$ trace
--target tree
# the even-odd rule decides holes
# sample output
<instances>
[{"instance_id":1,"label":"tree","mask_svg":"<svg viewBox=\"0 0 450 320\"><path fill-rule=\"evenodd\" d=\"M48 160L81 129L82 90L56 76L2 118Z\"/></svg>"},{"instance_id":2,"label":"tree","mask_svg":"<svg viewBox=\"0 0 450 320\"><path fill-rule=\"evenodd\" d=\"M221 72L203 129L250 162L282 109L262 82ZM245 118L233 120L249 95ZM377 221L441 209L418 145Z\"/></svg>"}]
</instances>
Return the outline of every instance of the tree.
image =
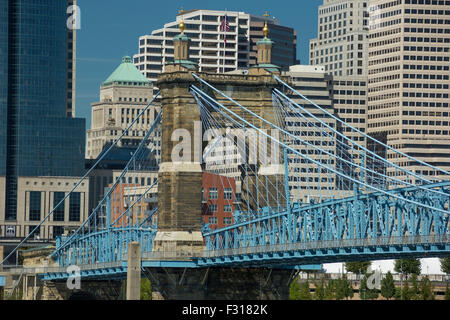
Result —
<instances>
[{"instance_id":1,"label":"tree","mask_svg":"<svg viewBox=\"0 0 450 320\"><path fill-rule=\"evenodd\" d=\"M336 288L335 284L335 280L331 279L330 279L327 284L325 288L325 292L324 299L327 300L331 300L335 299L335 288Z\"/></svg>"},{"instance_id":2,"label":"tree","mask_svg":"<svg viewBox=\"0 0 450 320\"><path fill-rule=\"evenodd\" d=\"M420 298L420 291L417 276L418 275L413 273L411 277L411 287L409 290L409 300L419 300Z\"/></svg>"},{"instance_id":3,"label":"tree","mask_svg":"<svg viewBox=\"0 0 450 320\"><path fill-rule=\"evenodd\" d=\"M299 297L300 299L298 300L312 300L312 294L311 296L309 281L306 281L300 284Z\"/></svg>"},{"instance_id":4,"label":"tree","mask_svg":"<svg viewBox=\"0 0 450 320\"><path fill-rule=\"evenodd\" d=\"M290 287L290 300L312 300L312 296L310 292L309 286L309 282L307 281L303 282L299 285L298 278L296 278L293 282Z\"/></svg>"},{"instance_id":5,"label":"tree","mask_svg":"<svg viewBox=\"0 0 450 320\"><path fill-rule=\"evenodd\" d=\"M144 278L142 279L141 280L141 291L140 300L152 300L152 287L149 279Z\"/></svg>"},{"instance_id":6,"label":"tree","mask_svg":"<svg viewBox=\"0 0 450 320\"><path fill-rule=\"evenodd\" d=\"M370 274L365 274L361 281L360 288L360 298L363 300L370 299L377 299L379 295L378 291L376 288L370 289L368 288L367 283L368 278L374 273Z\"/></svg>"},{"instance_id":7,"label":"tree","mask_svg":"<svg viewBox=\"0 0 450 320\"><path fill-rule=\"evenodd\" d=\"M322 277L319 283L314 282L315 288L314 299L317 300L324 300L325 296L325 282L323 278Z\"/></svg>"},{"instance_id":8,"label":"tree","mask_svg":"<svg viewBox=\"0 0 450 320\"><path fill-rule=\"evenodd\" d=\"M419 259L397 259L399 260L395 260L395 264L394 269L395 272L400 273L407 276L411 274L419 275L421 272L421 263Z\"/></svg>"},{"instance_id":9,"label":"tree","mask_svg":"<svg viewBox=\"0 0 450 320\"><path fill-rule=\"evenodd\" d=\"M407 279L403 284L403 286L396 289L395 299L398 300L410 300L410 291L408 281Z\"/></svg>"},{"instance_id":10,"label":"tree","mask_svg":"<svg viewBox=\"0 0 450 320\"><path fill-rule=\"evenodd\" d=\"M289 290L289 299L292 300L298 300L300 287L298 282L298 278L297 276L291 284Z\"/></svg>"},{"instance_id":11,"label":"tree","mask_svg":"<svg viewBox=\"0 0 450 320\"><path fill-rule=\"evenodd\" d=\"M345 267L347 271L355 274L363 274L367 273L369 267L371 266L372 262L370 261L357 261L353 262L347 262L345 263Z\"/></svg>"},{"instance_id":12,"label":"tree","mask_svg":"<svg viewBox=\"0 0 450 320\"><path fill-rule=\"evenodd\" d=\"M435 298L433 292L433 286L431 282L428 277L429 276L424 276L426 277L423 277L420 283L420 298L423 300L434 300Z\"/></svg>"},{"instance_id":13,"label":"tree","mask_svg":"<svg viewBox=\"0 0 450 320\"><path fill-rule=\"evenodd\" d=\"M335 281L334 279L335 291L335 299L337 300L341 300L345 298L346 296L346 294L345 289L346 291L344 280L342 279L336 279Z\"/></svg>"},{"instance_id":14,"label":"tree","mask_svg":"<svg viewBox=\"0 0 450 320\"><path fill-rule=\"evenodd\" d=\"M381 285L381 295L388 300L395 296L396 290L395 283L392 275L389 271L383 279L382 278Z\"/></svg>"},{"instance_id":15,"label":"tree","mask_svg":"<svg viewBox=\"0 0 450 320\"><path fill-rule=\"evenodd\" d=\"M344 295L344 296L348 301L348 298L353 298L354 294L352 285L350 281L349 282L345 274L341 280L341 284L343 289Z\"/></svg>"},{"instance_id":16,"label":"tree","mask_svg":"<svg viewBox=\"0 0 450 320\"><path fill-rule=\"evenodd\" d=\"M440 263L442 272L446 273L447 275L450 274L450 257L447 257L440 259Z\"/></svg>"}]
</instances>

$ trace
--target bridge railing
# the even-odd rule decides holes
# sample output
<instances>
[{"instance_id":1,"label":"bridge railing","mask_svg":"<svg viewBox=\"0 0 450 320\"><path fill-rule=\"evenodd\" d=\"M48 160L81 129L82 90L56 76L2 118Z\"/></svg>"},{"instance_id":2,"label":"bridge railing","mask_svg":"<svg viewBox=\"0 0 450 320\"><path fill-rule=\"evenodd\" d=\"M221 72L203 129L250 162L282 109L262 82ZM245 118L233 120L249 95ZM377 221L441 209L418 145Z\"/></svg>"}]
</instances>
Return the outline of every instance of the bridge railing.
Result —
<instances>
[{"instance_id":1,"label":"bridge railing","mask_svg":"<svg viewBox=\"0 0 450 320\"><path fill-rule=\"evenodd\" d=\"M348 249L360 247L372 247L395 246L421 245L426 246L438 244L449 244L450 240L450 235L446 234L439 235L394 237L384 237L364 239L325 240L308 242L289 243L283 244L269 245L228 249L205 251L201 253L201 258L208 258L255 254L272 253L279 253L293 251L318 250L331 249Z\"/></svg>"}]
</instances>

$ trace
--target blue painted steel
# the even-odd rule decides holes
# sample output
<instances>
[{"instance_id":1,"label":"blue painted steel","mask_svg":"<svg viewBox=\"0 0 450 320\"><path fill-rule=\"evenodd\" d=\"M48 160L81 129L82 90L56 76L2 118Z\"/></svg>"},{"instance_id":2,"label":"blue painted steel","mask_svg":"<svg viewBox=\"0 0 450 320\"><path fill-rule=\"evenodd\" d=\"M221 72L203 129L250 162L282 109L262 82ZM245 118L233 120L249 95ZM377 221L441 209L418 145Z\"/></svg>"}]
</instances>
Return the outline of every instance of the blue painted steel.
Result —
<instances>
[{"instance_id":1,"label":"blue painted steel","mask_svg":"<svg viewBox=\"0 0 450 320\"><path fill-rule=\"evenodd\" d=\"M69 242L57 240L57 255L59 264L64 267L74 264L91 267L82 271L82 276L90 278L110 278L123 276L126 269L126 254L129 241L139 241L144 257L142 267L196 268L212 266L294 268L320 267L322 263L362 260L370 260L415 257L438 257L450 254L450 223L449 218L450 198L450 181L432 183L419 174L405 170L407 174L420 179L420 185L402 181L405 187L383 189L367 183L366 173L375 173L367 165L366 157L377 155L361 146L362 162L360 174L355 178L300 153L282 141L267 135L265 136L284 148L285 169L287 173L287 156L288 152L354 182L354 191L352 196L330 199L307 203L291 202L287 175L285 183L286 206L269 207L261 205L258 194L254 195L259 209L255 212L236 210L233 215L234 223L226 228L210 230L207 224L202 229L206 250L184 259L147 258L152 255L153 242L158 226L153 224L149 229L141 227L151 219L158 209L153 210L144 222L138 225L115 228L110 227L85 234L75 234ZM203 102L223 117L264 134L258 127L193 85L192 92L200 106ZM192 74L201 83L227 99L242 111L289 136L289 132L255 114L197 76ZM43 280L63 279L69 275L63 272L49 272L42 276ZM280 91L274 88L274 93L295 106L293 101ZM289 90L294 90L276 77ZM444 174L448 172L435 168ZM386 176L394 182L395 178ZM119 265L112 268L111 263ZM419 160L406 156L415 161Z\"/></svg>"}]
</instances>

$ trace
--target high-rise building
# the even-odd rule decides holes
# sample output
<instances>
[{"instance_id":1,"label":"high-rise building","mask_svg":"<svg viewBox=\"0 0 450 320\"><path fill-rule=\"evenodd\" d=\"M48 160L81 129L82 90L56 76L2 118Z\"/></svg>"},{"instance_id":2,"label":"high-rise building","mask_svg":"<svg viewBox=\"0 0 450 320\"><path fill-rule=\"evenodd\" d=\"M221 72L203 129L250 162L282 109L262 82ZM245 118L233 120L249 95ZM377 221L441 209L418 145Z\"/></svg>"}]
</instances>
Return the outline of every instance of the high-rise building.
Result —
<instances>
[{"instance_id":1,"label":"high-rise building","mask_svg":"<svg viewBox=\"0 0 450 320\"><path fill-rule=\"evenodd\" d=\"M84 172L85 119L72 118L74 107L67 108L74 103L70 98L72 93L74 72L73 53L75 46L74 30L69 30L67 26L67 9L74 1L62 1L44 0L40 1L24 0L9 1L4 0L0 2L0 198L0 237L13 227L15 236L23 238L49 212L65 192L69 191ZM84 202L88 198L86 181L67 201L59 210L57 217L46 222L41 228L39 236L45 238L51 238L62 231L63 226L80 224L85 213Z\"/></svg>"},{"instance_id":2,"label":"high-rise building","mask_svg":"<svg viewBox=\"0 0 450 320\"><path fill-rule=\"evenodd\" d=\"M331 156L319 153L306 144L314 145L331 154L336 154L336 136L332 134L330 130L324 128L312 117L302 110L298 110L297 114L293 113L287 114L285 120L286 130L306 143L294 140L288 142L292 148L316 161L325 163L334 168L336 161ZM291 198L295 201L309 202L313 200L318 200L330 197L337 183L336 176L324 174L319 166L303 161L299 161L298 155L288 152L289 170L289 182ZM336 114L333 105L333 97L331 77L325 70L324 66L308 66L298 65L291 66L289 71L283 74L290 77L293 88L331 114ZM320 110L300 97L293 95L293 100L310 113L333 128L337 128L336 120L328 116L324 116Z\"/></svg>"},{"instance_id":3,"label":"high-rise building","mask_svg":"<svg viewBox=\"0 0 450 320\"><path fill-rule=\"evenodd\" d=\"M318 37L310 41L310 65L321 65L325 66L325 70L335 76L342 76L365 75L365 71L367 67L367 52L368 22L368 0L324 0L323 5L319 6L318 13Z\"/></svg>"},{"instance_id":4,"label":"high-rise building","mask_svg":"<svg viewBox=\"0 0 450 320\"><path fill-rule=\"evenodd\" d=\"M450 114L449 110L450 62L450 1L425 0L372 0L370 4L370 15L368 83L368 133L385 141L388 145L409 155L445 170L450 170ZM436 171L427 169L423 172L420 164L394 154L388 150L387 158L396 164L427 176L432 180L438 177ZM396 172L387 172L392 176Z\"/></svg>"},{"instance_id":5,"label":"high-rise building","mask_svg":"<svg viewBox=\"0 0 450 320\"><path fill-rule=\"evenodd\" d=\"M151 81L156 81L158 74L163 72L166 64L173 61L174 55L173 37L178 34L178 25L183 17L186 29L185 33L191 40L190 60L199 64L199 71L218 73L228 72L240 69L245 69L256 63L256 42L263 37L262 30L265 18L242 12L206 10L192 10L178 15L176 21L165 24L163 28L153 31L151 35L146 35L139 38L139 53L134 56L134 63L143 74ZM268 26L272 31L271 38L275 43L272 54L274 63L278 65L284 70L288 70L289 66L298 63L296 56L296 32L291 28L281 26L279 21L274 19L268 19ZM225 32L221 26L226 15L229 29Z\"/></svg>"},{"instance_id":6,"label":"high-rise building","mask_svg":"<svg viewBox=\"0 0 450 320\"><path fill-rule=\"evenodd\" d=\"M75 117L75 104L76 82L76 34L76 28L67 28L67 53L68 51L67 60L68 69L67 76L67 94L66 111L67 117ZM81 13L76 11L80 9L77 6L77 0L68 0L68 6L72 9L65 12L69 12L69 15L73 15L73 17L68 17L69 19L81 14ZM79 21L75 21L75 24L80 22ZM73 26L78 28L78 25Z\"/></svg>"},{"instance_id":7,"label":"high-rise building","mask_svg":"<svg viewBox=\"0 0 450 320\"><path fill-rule=\"evenodd\" d=\"M332 75L333 106L337 116L351 126L362 132L366 132L367 118L367 68L369 21L369 0L357 0L353 1L343 0L324 0L324 4L318 7L318 37L310 41L310 65L324 66L326 72ZM365 144L364 136L347 127L342 127L342 133L348 138L359 144ZM355 153L352 158L356 163L361 163L360 155Z\"/></svg>"}]
</instances>

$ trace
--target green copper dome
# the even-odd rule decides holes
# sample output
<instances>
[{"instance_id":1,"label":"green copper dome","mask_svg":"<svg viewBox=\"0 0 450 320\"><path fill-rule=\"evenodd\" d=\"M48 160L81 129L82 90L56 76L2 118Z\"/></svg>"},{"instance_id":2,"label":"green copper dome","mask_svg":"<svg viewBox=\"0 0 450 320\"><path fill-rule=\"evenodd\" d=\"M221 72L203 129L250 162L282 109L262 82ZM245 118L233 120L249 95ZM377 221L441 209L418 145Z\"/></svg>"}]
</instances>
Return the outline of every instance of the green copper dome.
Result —
<instances>
[{"instance_id":1,"label":"green copper dome","mask_svg":"<svg viewBox=\"0 0 450 320\"><path fill-rule=\"evenodd\" d=\"M145 78L145 77L136 67L132 62L132 58L128 56L122 57L122 62L112 74L104 81L102 85L105 86L113 84L135 86L150 86L151 82Z\"/></svg>"}]
</instances>

